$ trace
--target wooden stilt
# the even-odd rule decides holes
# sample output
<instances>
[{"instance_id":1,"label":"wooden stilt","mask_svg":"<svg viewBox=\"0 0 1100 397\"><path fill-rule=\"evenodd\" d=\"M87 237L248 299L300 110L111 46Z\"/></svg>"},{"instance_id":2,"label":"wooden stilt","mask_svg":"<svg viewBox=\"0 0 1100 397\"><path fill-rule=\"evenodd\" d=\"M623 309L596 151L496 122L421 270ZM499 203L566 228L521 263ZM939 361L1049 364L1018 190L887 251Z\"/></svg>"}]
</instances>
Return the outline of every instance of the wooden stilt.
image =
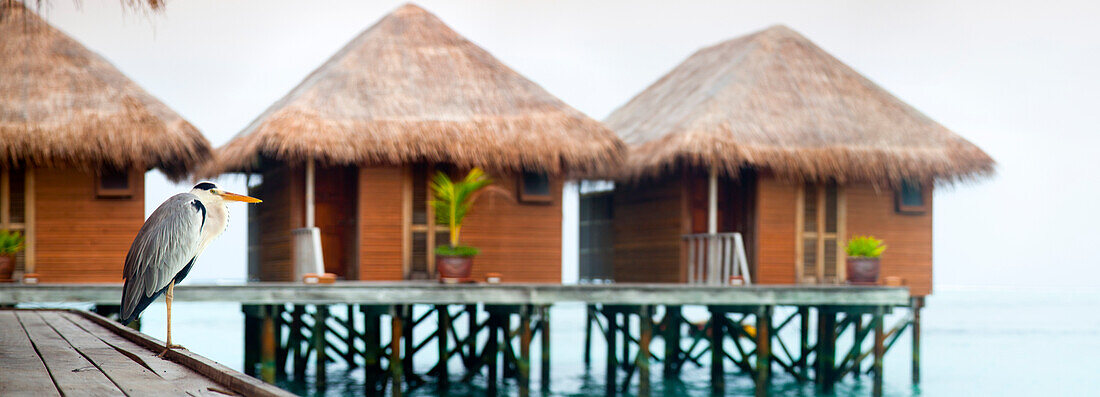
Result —
<instances>
[{"instance_id":1,"label":"wooden stilt","mask_svg":"<svg viewBox=\"0 0 1100 397\"><path fill-rule=\"evenodd\" d=\"M487 379L487 390L488 394L493 396L497 395L498 385L498 375L499 367L498 358L500 351L499 344L499 340L501 329L499 312L489 307L485 307L489 314L488 325L488 332L489 336L483 354L486 358L488 374Z\"/></svg>"},{"instance_id":2,"label":"wooden stilt","mask_svg":"<svg viewBox=\"0 0 1100 397\"><path fill-rule=\"evenodd\" d=\"M359 339L360 336L356 324L355 308L351 303L346 305L346 311L347 315L344 324L346 330L346 334L344 341L347 346L347 350L343 353L343 358L348 369L356 368L358 364L355 359L357 355L357 350L355 342Z\"/></svg>"},{"instance_id":3,"label":"wooden stilt","mask_svg":"<svg viewBox=\"0 0 1100 397\"><path fill-rule=\"evenodd\" d=\"M885 336L884 331L884 307L879 306L875 308L874 315L874 357L873 366L874 370L873 391L873 396L881 396L883 392L883 356L885 352L884 345Z\"/></svg>"},{"instance_id":4,"label":"wooden stilt","mask_svg":"<svg viewBox=\"0 0 1100 397\"><path fill-rule=\"evenodd\" d=\"M682 310L680 306L669 305L665 307L665 315L663 320L665 329L663 334L663 338L665 342L665 360L662 372L664 377L669 378L677 376L681 363L681 350L680 346L681 334L681 322Z\"/></svg>"},{"instance_id":5,"label":"wooden stilt","mask_svg":"<svg viewBox=\"0 0 1100 397\"><path fill-rule=\"evenodd\" d=\"M912 361L911 365L912 375L912 383L915 385L920 383L920 349L921 327L921 313L924 303L924 297L913 297L911 309L912 311Z\"/></svg>"},{"instance_id":6,"label":"wooden stilt","mask_svg":"<svg viewBox=\"0 0 1100 397\"><path fill-rule=\"evenodd\" d=\"M833 308L818 307L819 320L819 324L817 346L817 370L815 376L826 392L831 392L835 383L835 352L836 330L836 313Z\"/></svg>"},{"instance_id":7,"label":"wooden stilt","mask_svg":"<svg viewBox=\"0 0 1100 397\"><path fill-rule=\"evenodd\" d=\"M415 318L415 314L411 305L402 305L399 311L404 319L402 323L404 329L402 330L403 340L403 348L404 354L401 361L405 383L410 389L414 384L416 377L414 371L415 341L413 331Z\"/></svg>"},{"instance_id":8,"label":"wooden stilt","mask_svg":"<svg viewBox=\"0 0 1100 397\"><path fill-rule=\"evenodd\" d=\"M541 307L540 335L541 339L541 353L540 357L541 361L541 373L540 386L543 391L550 391L550 376L551 354L550 344L551 340L550 329L550 306L546 305Z\"/></svg>"},{"instance_id":9,"label":"wooden stilt","mask_svg":"<svg viewBox=\"0 0 1100 397\"><path fill-rule=\"evenodd\" d=\"M363 305L360 308L364 316L364 328L363 339L365 347L364 352L365 390L367 395L376 395L380 394L383 388L380 382L382 378L381 356L382 352L380 348L381 338L381 321L380 317L383 309L377 306L371 306Z\"/></svg>"},{"instance_id":10,"label":"wooden stilt","mask_svg":"<svg viewBox=\"0 0 1100 397\"><path fill-rule=\"evenodd\" d=\"M809 375L808 371L809 365L809 356L811 352L809 343L810 317L810 308L805 306L801 306L797 308L800 321L799 358L799 370L800 374L804 379L808 379Z\"/></svg>"},{"instance_id":11,"label":"wooden stilt","mask_svg":"<svg viewBox=\"0 0 1100 397\"><path fill-rule=\"evenodd\" d=\"M616 313L605 306L603 309L604 316L607 321L607 326L605 332L605 338L607 343L606 356L606 368L605 395L609 396L616 395L617 391L617 377L618 367L616 350L617 351L618 322Z\"/></svg>"},{"instance_id":12,"label":"wooden stilt","mask_svg":"<svg viewBox=\"0 0 1100 397\"><path fill-rule=\"evenodd\" d=\"M478 356L477 351L477 335L480 331L477 318L477 307L476 303L471 305L466 305L465 310L467 314L467 320L469 336L469 342L467 345L467 358L466 367L468 371L474 370L475 362Z\"/></svg>"},{"instance_id":13,"label":"wooden stilt","mask_svg":"<svg viewBox=\"0 0 1100 397\"><path fill-rule=\"evenodd\" d=\"M449 379L449 375L448 362L450 357L448 343L451 319L447 305L436 305L435 309L437 313L438 324L438 328L436 332L436 337L438 352L437 378L440 390L444 390L448 387Z\"/></svg>"},{"instance_id":14,"label":"wooden stilt","mask_svg":"<svg viewBox=\"0 0 1100 397\"><path fill-rule=\"evenodd\" d=\"M398 397L402 395L402 388L403 366L401 358L401 347L402 333L404 329L401 306L396 305L390 307L391 325L391 335L390 347L389 368L391 380L391 396Z\"/></svg>"},{"instance_id":15,"label":"wooden stilt","mask_svg":"<svg viewBox=\"0 0 1100 397\"><path fill-rule=\"evenodd\" d=\"M512 352L512 341L510 335L512 330L511 323L511 314L515 307L510 306L506 307L499 307L500 311L501 331L501 350L502 378L516 378L516 371L513 365L514 364L509 358L508 352Z\"/></svg>"},{"instance_id":16,"label":"wooden stilt","mask_svg":"<svg viewBox=\"0 0 1100 397\"><path fill-rule=\"evenodd\" d=\"M711 317L711 338L710 342L711 348L711 376L712 394L724 394L725 387L724 370L725 352L724 348L726 313L723 308L715 306L710 307Z\"/></svg>"},{"instance_id":17,"label":"wooden stilt","mask_svg":"<svg viewBox=\"0 0 1100 397\"><path fill-rule=\"evenodd\" d=\"M773 306L761 306L756 313L756 365L755 394L759 397L767 396L770 379L771 355L771 334Z\"/></svg>"},{"instance_id":18,"label":"wooden stilt","mask_svg":"<svg viewBox=\"0 0 1100 397\"><path fill-rule=\"evenodd\" d=\"M244 316L244 352L243 357L244 361L243 368L244 373L253 376L258 376L258 366L260 359L260 334L262 325L262 321L259 317L257 305L242 305L242 312Z\"/></svg>"},{"instance_id":19,"label":"wooden stilt","mask_svg":"<svg viewBox=\"0 0 1100 397\"><path fill-rule=\"evenodd\" d=\"M853 341L854 346L849 355L855 369L852 373L853 378L858 380L861 375L862 361L861 355L862 351L863 322L862 313L850 313L849 316L855 316L854 326Z\"/></svg>"},{"instance_id":20,"label":"wooden stilt","mask_svg":"<svg viewBox=\"0 0 1100 397\"><path fill-rule=\"evenodd\" d=\"M315 309L314 324L312 336L313 350L315 358L315 388L319 390L324 390L327 386L327 373L326 369L327 359L327 346L325 336L327 332L327 326L326 322L329 314L329 308L325 305L317 305Z\"/></svg>"},{"instance_id":21,"label":"wooden stilt","mask_svg":"<svg viewBox=\"0 0 1100 397\"><path fill-rule=\"evenodd\" d=\"M626 369L631 364L630 355L630 346L631 320L630 312L625 310L622 314L622 326L620 330L622 334L621 357L619 360L620 366Z\"/></svg>"},{"instance_id":22,"label":"wooden stilt","mask_svg":"<svg viewBox=\"0 0 1100 397\"><path fill-rule=\"evenodd\" d=\"M518 381L521 396L525 396L529 395L530 379L530 346L532 334L530 321L533 308L529 305L521 307L519 336L520 342L520 353L517 365Z\"/></svg>"},{"instance_id":23,"label":"wooden stilt","mask_svg":"<svg viewBox=\"0 0 1100 397\"><path fill-rule=\"evenodd\" d=\"M639 376L638 396L650 396L650 345L652 337L652 306L644 305L640 309L640 318L639 349L637 361L637 365Z\"/></svg>"},{"instance_id":24,"label":"wooden stilt","mask_svg":"<svg viewBox=\"0 0 1100 397\"><path fill-rule=\"evenodd\" d=\"M270 305L261 306L262 319L262 323L260 331L261 349L260 359L261 363L260 368L261 379L268 383L274 383L276 379L275 372L275 361L276 351L274 307Z\"/></svg>"},{"instance_id":25,"label":"wooden stilt","mask_svg":"<svg viewBox=\"0 0 1100 397\"><path fill-rule=\"evenodd\" d=\"M595 307L592 305L587 305L586 308L585 333L584 342L584 363L587 368L591 363L591 341L593 326L593 322L596 321L595 314Z\"/></svg>"},{"instance_id":26,"label":"wooden stilt","mask_svg":"<svg viewBox=\"0 0 1100 397\"><path fill-rule=\"evenodd\" d=\"M287 346L282 345L285 321L283 317L285 310L285 305L280 304L278 305L272 305L274 322L274 339L276 351L275 362L275 378L278 380L285 380L287 377L286 367L288 355L287 354Z\"/></svg>"},{"instance_id":27,"label":"wooden stilt","mask_svg":"<svg viewBox=\"0 0 1100 397\"><path fill-rule=\"evenodd\" d=\"M294 356L293 355L294 379L300 382L304 382L305 378L308 355L302 347L304 341L303 330L305 326L302 320L305 314L305 309L304 305L295 305L293 311L293 317L292 324Z\"/></svg>"}]
</instances>

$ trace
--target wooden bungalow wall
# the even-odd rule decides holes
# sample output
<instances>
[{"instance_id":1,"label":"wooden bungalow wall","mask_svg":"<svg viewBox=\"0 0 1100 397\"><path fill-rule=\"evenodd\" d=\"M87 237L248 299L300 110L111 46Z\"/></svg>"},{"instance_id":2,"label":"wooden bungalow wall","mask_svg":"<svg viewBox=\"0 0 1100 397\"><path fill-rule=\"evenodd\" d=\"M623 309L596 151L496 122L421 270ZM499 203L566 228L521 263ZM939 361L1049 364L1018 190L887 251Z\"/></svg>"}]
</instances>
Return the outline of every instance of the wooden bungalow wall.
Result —
<instances>
[{"instance_id":1,"label":"wooden bungalow wall","mask_svg":"<svg viewBox=\"0 0 1100 397\"><path fill-rule=\"evenodd\" d=\"M517 201L516 176L496 174L494 187L484 192L467 219L461 236L463 244L479 247L482 253L475 259L472 277L482 279L490 272L501 273L508 282L561 282L561 207L562 179L551 179L552 200L548 203L521 203ZM347 216L357 218L358 240L356 269L348 269L347 278L365 280L401 280L405 277L402 262L405 240L403 228L404 170L398 166L361 167L358 171L357 208L347 208ZM249 252L260 257L251 277L267 281L285 281L294 278L291 230L304 225L304 175L301 167L278 166L264 172L262 185L251 192L264 200L249 216L259 216L258 241L253 242ZM319 167L317 176L319 183L325 178L325 169ZM318 226L324 228L323 220L318 213Z\"/></svg>"},{"instance_id":2,"label":"wooden bungalow wall","mask_svg":"<svg viewBox=\"0 0 1100 397\"><path fill-rule=\"evenodd\" d=\"M614 195L615 216L613 220L614 242L613 266L615 280L621 282L686 282L686 275L679 264L684 260L681 255L682 245L680 236L690 232L690 223L684 221L688 214L684 180L675 176L635 184L617 184Z\"/></svg>"},{"instance_id":3,"label":"wooden bungalow wall","mask_svg":"<svg viewBox=\"0 0 1100 397\"><path fill-rule=\"evenodd\" d=\"M40 281L46 283L121 282L124 260L132 241L144 222L144 178L142 172L135 172L136 176L131 177L132 196L128 198L97 198L94 175L90 172L61 168L35 169L36 272Z\"/></svg>"}]
</instances>

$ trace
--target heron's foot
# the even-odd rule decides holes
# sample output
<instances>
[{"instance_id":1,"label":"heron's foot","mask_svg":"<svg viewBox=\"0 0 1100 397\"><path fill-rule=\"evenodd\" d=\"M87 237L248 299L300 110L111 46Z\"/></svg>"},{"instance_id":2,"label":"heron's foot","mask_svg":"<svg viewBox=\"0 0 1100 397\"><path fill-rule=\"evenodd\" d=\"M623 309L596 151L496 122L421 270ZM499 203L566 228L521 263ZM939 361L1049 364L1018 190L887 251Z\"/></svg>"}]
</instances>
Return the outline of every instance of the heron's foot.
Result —
<instances>
[{"instance_id":1,"label":"heron's foot","mask_svg":"<svg viewBox=\"0 0 1100 397\"><path fill-rule=\"evenodd\" d=\"M168 344L162 352L157 355L158 358L163 358L170 349L182 349L184 348L180 345L172 344Z\"/></svg>"}]
</instances>

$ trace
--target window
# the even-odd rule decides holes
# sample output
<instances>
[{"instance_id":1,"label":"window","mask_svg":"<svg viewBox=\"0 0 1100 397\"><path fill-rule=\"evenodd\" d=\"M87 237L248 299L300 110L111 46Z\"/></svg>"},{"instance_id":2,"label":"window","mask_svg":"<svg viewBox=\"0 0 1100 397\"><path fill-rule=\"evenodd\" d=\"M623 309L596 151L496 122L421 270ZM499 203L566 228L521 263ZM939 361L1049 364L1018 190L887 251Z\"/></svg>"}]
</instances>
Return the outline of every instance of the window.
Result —
<instances>
[{"instance_id":1,"label":"window","mask_svg":"<svg viewBox=\"0 0 1100 397\"><path fill-rule=\"evenodd\" d=\"M137 173L125 170L109 169L104 169L97 175L96 182L96 192L97 198L129 198L133 196L134 177Z\"/></svg>"},{"instance_id":2,"label":"window","mask_svg":"<svg viewBox=\"0 0 1100 397\"><path fill-rule=\"evenodd\" d=\"M530 203L549 203L553 201L549 176L544 173L525 171L520 174L518 183L519 189L519 201Z\"/></svg>"},{"instance_id":3,"label":"window","mask_svg":"<svg viewBox=\"0 0 1100 397\"><path fill-rule=\"evenodd\" d=\"M908 181L904 181L895 193L896 205L896 212L903 214L911 214L915 215L924 214L928 209L928 204L924 192L924 190L920 184Z\"/></svg>"},{"instance_id":4,"label":"window","mask_svg":"<svg viewBox=\"0 0 1100 397\"><path fill-rule=\"evenodd\" d=\"M798 239L796 243L796 273L800 283L837 283L844 280L844 260L842 242L846 220L846 207L843 189L835 184L806 184L800 189L796 217Z\"/></svg>"}]
</instances>

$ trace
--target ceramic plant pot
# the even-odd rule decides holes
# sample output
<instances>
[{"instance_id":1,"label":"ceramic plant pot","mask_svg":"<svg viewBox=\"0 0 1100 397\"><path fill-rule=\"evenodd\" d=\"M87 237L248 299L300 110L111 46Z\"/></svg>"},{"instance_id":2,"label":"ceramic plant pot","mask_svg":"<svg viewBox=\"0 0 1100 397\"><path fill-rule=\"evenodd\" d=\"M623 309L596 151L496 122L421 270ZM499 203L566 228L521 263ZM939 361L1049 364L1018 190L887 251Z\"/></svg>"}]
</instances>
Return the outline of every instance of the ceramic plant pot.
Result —
<instances>
[{"instance_id":1,"label":"ceramic plant pot","mask_svg":"<svg viewBox=\"0 0 1100 397\"><path fill-rule=\"evenodd\" d=\"M864 285L877 285L879 280L880 270L880 258L852 257L848 257L846 265L847 275L847 280L849 284Z\"/></svg>"},{"instance_id":2,"label":"ceramic plant pot","mask_svg":"<svg viewBox=\"0 0 1100 397\"><path fill-rule=\"evenodd\" d=\"M12 276L15 269L16 261L14 255L0 255L0 282L13 282Z\"/></svg>"},{"instance_id":3,"label":"ceramic plant pot","mask_svg":"<svg viewBox=\"0 0 1100 397\"><path fill-rule=\"evenodd\" d=\"M440 281L444 283L457 283L466 281L470 279L473 261L473 256L454 256L436 255L436 268L439 274Z\"/></svg>"}]
</instances>

